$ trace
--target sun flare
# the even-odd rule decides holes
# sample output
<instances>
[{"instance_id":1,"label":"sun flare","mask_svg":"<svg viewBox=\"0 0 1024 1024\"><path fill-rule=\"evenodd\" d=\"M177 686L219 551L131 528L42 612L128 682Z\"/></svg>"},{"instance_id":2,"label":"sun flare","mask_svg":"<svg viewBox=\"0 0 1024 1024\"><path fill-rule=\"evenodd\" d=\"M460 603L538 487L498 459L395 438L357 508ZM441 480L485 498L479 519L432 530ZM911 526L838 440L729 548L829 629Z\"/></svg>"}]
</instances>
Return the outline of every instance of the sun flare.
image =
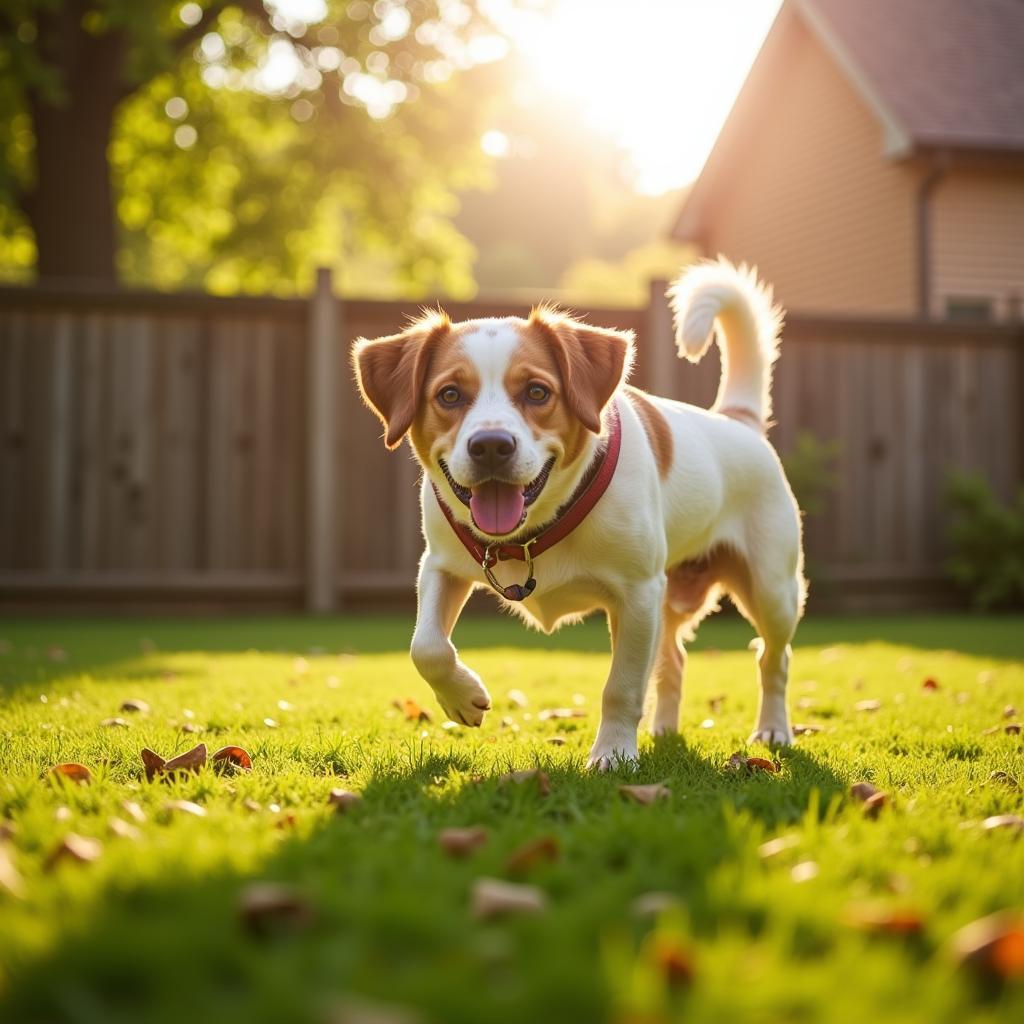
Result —
<instances>
[{"instance_id":1,"label":"sun flare","mask_svg":"<svg viewBox=\"0 0 1024 1024\"><path fill-rule=\"evenodd\" d=\"M686 184L698 174L780 4L780 0L555 0L545 9L508 9L497 16L517 49L525 56L544 88L573 102L587 121L623 147L629 157L634 185L641 192L658 193Z\"/></svg>"}]
</instances>

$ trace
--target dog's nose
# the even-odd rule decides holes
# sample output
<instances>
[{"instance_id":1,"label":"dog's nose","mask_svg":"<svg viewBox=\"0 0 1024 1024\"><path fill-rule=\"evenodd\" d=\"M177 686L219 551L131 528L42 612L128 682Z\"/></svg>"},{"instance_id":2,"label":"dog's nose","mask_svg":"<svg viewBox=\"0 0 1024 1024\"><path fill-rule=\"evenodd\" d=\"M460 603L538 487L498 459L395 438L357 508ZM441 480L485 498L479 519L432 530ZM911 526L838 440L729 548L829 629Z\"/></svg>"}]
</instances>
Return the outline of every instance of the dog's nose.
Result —
<instances>
[{"instance_id":1,"label":"dog's nose","mask_svg":"<svg viewBox=\"0 0 1024 1024\"><path fill-rule=\"evenodd\" d=\"M469 438L468 449L470 456L478 466L485 470L494 471L504 466L509 460L516 450L516 440L511 433L501 430L483 430L475 433Z\"/></svg>"}]
</instances>

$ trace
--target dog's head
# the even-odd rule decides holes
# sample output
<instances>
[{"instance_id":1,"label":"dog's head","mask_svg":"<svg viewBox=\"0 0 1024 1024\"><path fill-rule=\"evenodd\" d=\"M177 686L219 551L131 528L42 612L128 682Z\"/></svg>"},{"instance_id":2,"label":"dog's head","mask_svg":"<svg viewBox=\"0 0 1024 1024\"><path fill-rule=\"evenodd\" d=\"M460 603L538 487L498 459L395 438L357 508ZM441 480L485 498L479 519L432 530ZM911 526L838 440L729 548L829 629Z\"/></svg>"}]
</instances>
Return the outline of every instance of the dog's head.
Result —
<instances>
[{"instance_id":1,"label":"dog's head","mask_svg":"<svg viewBox=\"0 0 1024 1024\"><path fill-rule=\"evenodd\" d=\"M456 516L487 537L504 538L545 523L566 500L584 468L581 457L593 447L589 442L602 430L602 412L629 372L633 351L632 333L591 327L553 309L539 308L526 320L518 318L476 320L453 325L444 313L430 313L400 334L356 343L353 354L356 378L364 400L385 424L385 445L395 449L408 432L418 458Z\"/></svg>"}]
</instances>

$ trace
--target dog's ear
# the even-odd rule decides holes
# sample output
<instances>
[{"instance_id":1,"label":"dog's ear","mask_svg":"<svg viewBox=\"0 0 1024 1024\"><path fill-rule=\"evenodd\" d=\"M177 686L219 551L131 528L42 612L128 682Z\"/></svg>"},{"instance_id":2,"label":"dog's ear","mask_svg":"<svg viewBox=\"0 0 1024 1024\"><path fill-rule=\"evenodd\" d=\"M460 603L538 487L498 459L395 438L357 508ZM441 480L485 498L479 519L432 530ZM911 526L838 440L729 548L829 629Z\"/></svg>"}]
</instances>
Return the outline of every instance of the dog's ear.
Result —
<instances>
[{"instance_id":1,"label":"dog's ear","mask_svg":"<svg viewBox=\"0 0 1024 1024\"><path fill-rule=\"evenodd\" d=\"M548 307L540 307L532 311L529 322L547 337L558 365L569 407L588 430L598 434L601 429L601 414L608 402L627 377L632 366L634 351L634 336L632 331L622 331L595 327L581 323L568 316Z\"/></svg>"},{"instance_id":2,"label":"dog's ear","mask_svg":"<svg viewBox=\"0 0 1024 1024\"><path fill-rule=\"evenodd\" d=\"M390 449L397 448L412 424L422 397L422 390L431 351L438 341L448 333L451 323L446 313L439 310L426 315L401 333L372 340L361 338L353 345L352 357L356 380L363 400L381 420L385 428L385 444Z\"/></svg>"}]
</instances>

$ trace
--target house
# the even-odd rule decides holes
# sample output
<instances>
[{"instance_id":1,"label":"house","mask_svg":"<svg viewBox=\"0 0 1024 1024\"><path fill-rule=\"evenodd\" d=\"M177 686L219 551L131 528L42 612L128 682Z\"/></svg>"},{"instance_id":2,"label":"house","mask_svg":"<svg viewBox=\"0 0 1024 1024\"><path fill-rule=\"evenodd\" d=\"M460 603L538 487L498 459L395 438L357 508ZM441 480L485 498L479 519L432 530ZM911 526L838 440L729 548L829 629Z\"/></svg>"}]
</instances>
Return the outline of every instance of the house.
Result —
<instances>
[{"instance_id":1,"label":"house","mask_svg":"<svg viewBox=\"0 0 1024 1024\"><path fill-rule=\"evenodd\" d=\"M682 208L672 232L674 238L698 244L704 252L756 264L787 309L802 313L990 321L1019 320L1024 299L1024 2L1018 0L785 0L711 153Z\"/></svg>"}]
</instances>

